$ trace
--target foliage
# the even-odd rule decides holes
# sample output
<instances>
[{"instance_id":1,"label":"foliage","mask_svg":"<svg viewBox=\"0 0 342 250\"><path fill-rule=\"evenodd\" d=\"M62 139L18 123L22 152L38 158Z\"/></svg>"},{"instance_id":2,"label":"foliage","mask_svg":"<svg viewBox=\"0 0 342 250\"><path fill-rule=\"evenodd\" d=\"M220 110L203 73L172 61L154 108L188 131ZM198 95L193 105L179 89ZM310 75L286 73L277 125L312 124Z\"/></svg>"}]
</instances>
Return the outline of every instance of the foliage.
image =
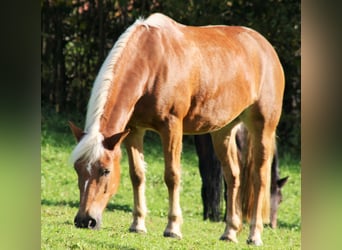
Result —
<instances>
[{"instance_id":1,"label":"foliage","mask_svg":"<svg viewBox=\"0 0 342 250\"><path fill-rule=\"evenodd\" d=\"M70 1L50 0L41 0L42 26L41 47L42 67L41 71L42 79L42 105L53 105L57 112L65 112L78 111L84 115L92 85L100 66L106 55L122 32L137 18L141 16L146 17L153 12L162 12L185 24L193 25L219 24L248 26L255 29L268 38L277 50L284 68L287 83L285 92L283 114L278 131L281 153L288 152L298 157L300 153L300 97L301 93L300 78L300 0L264 0L248 1L236 0L224 1L214 0L208 1L190 0L186 1L164 0L77 0Z\"/></svg>"},{"instance_id":2,"label":"foliage","mask_svg":"<svg viewBox=\"0 0 342 250\"><path fill-rule=\"evenodd\" d=\"M128 228L131 222L133 197L128 170L128 163L126 154L123 149L122 174L120 188L116 196L111 199L103 215L103 225L101 230L76 229L73 224L73 219L77 212L79 199L79 194L77 184L77 176L71 165L67 162L75 141L66 125L70 115L56 115L54 111L44 110L44 116L42 120L41 175L41 249L159 249L227 249L254 249L245 243L248 232L248 227L246 223L239 237L239 244L235 244L219 241L219 237L223 231L225 226L223 222L215 223L202 220L202 208L200 192L201 183L194 146L188 140L184 142L182 158L182 175L181 204L184 220L182 228L183 234L183 240L178 240L165 238L161 235L167 222L168 200L166 187L163 180L163 160L160 139L154 134L147 134L145 140L145 159L148 164L146 189L147 203L149 209L146 224L148 233L144 235L129 233ZM300 211L301 187L300 166L292 157L280 159L280 166L281 176L291 176L283 191L283 202L280 206L278 213L278 220L279 228L275 230L266 227L263 234L264 245L263 249L300 249L301 243L301 218Z\"/></svg>"}]
</instances>

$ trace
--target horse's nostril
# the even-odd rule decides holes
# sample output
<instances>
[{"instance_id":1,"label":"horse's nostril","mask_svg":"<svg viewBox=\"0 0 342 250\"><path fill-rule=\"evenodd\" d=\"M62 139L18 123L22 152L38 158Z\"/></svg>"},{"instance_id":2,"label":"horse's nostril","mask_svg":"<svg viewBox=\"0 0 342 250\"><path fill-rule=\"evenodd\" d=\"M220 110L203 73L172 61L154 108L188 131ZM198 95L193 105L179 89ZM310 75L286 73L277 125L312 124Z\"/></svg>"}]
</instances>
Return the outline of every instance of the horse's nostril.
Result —
<instances>
[{"instance_id":1,"label":"horse's nostril","mask_svg":"<svg viewBox=\"0 0 342 250\"><path fill-rule=\"evenodd\" d=\"M92 218L90 218L88 222L88 228L92 229L95 228L96 224L96 220Z\"/></svg>"}]
</instances>

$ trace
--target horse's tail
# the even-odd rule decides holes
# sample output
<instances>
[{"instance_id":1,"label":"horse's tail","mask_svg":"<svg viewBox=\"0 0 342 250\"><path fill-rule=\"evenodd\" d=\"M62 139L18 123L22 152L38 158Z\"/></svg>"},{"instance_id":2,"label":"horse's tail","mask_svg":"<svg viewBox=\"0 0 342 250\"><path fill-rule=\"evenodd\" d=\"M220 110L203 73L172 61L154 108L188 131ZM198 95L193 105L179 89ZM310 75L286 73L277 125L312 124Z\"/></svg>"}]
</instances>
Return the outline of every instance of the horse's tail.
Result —
<instances>
[{"instance_id":1,"label":"horse's tail","mask_svg":"<svg viewBox=\"0 0 342 250\"><path fill-rule=\"evenodd\" d=\"M240 165L241 169L240 176L240 194L242 213L244 220L249 222L252 217L254 206L255 199L256 199L254 187L255 179L255 166L253 158L254 150L251 141L251 136L246 132L247 136L245 136L247 141L246 146L242 148L240 159ZM262 216L264 224L269 223L270 215L270 196L271 174L271 163L273 155L276 149L275 146L275 138L274 136L272 146L272 153L269 157L268 161L269 161L266 177L266 182L265 193L262 206ZM244 128L246 131L248 129Z\"/></svg>"}]
</instances>

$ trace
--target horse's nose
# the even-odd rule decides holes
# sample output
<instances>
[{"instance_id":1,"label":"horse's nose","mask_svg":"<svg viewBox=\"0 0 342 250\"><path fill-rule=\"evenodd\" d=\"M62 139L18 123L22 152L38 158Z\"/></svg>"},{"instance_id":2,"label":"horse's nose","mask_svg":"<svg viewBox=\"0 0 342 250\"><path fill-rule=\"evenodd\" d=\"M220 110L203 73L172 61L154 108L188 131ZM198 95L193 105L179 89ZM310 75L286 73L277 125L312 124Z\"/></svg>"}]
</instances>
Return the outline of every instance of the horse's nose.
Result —
<instances>
[{"instance_id":1,"label":"horse's nose","mask_svg":"<svg viewBox=\"0 0 342 250\"><path fill-rule=\"evenodd\" d=\"M97 219L91 218L93 217L87 216L82 218L82 217L77 215L74 220L74 225L78 228L85 228L94 229L98 228L97 225L98 224L96 220Z\"/></svg>"}]
</instances>

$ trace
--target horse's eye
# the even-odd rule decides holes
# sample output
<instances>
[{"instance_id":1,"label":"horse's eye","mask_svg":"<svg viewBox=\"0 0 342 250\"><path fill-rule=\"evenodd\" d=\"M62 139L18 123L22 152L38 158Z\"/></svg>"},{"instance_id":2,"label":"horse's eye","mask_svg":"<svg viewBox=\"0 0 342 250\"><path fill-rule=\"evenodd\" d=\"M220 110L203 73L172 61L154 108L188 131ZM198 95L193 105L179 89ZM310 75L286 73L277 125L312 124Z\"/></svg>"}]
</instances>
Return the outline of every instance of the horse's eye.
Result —
<instances>
[{"instance_id":1,"label":"horse's eye","mask_svg":"<svg viewBox=\"0 0 342 250\"><path fill-rule=\"evenodd\" d=\"M105 168L101 168L103 169L100 169L100 175L103 176L107 176L110 172L111 171Z\"/></svg>"}]
</instances>

